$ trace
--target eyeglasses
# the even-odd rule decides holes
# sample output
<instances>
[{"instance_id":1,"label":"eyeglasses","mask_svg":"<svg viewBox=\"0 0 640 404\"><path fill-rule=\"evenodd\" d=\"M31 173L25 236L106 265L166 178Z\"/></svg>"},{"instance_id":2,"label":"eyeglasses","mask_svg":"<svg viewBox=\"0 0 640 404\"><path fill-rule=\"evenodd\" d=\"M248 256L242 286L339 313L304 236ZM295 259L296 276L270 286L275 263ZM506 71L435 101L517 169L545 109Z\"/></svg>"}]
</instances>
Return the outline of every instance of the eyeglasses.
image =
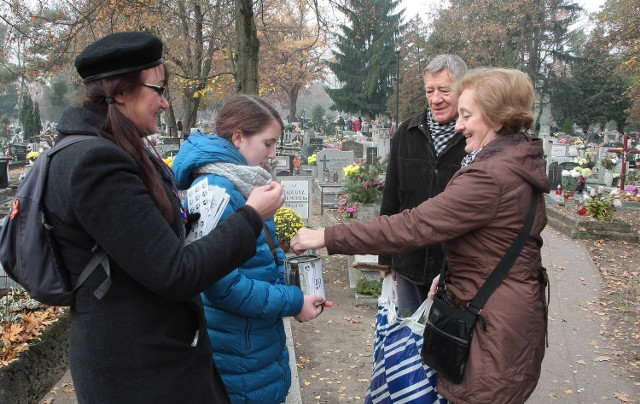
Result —
<instances>
[{"instance_id":1,"label":"eyeglasses","mask_svg":"<svg viewBox=\"0 0 640 404\"><path fill-rule=\"evenodd\" d=\"M155 85L154 84L144 83L143 86L150 88L157 92L160 97L164 96L164 93L167 87Z\"/></svg>"}]
</instances>

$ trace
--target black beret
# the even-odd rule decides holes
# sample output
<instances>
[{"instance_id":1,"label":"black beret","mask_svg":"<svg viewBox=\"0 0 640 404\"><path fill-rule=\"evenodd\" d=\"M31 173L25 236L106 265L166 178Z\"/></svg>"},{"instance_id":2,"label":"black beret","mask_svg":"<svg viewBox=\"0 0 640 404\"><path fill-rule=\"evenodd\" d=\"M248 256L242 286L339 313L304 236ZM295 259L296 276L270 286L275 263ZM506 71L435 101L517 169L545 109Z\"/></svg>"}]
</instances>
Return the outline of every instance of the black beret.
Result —
<instances>
[{"instance_id":1,"label":"black beret","mask_svg":"<svg viewBox=\"0 0 640 404\"><path fill-rule=\"evenodd\" d=\"M163 62L162 55L163 46L161 41L156 37L148 33L142 32L119 32L104 37L91 44L79 54L75 61L76 70L83 79L83 83L86 83L112 76L143 70L159 65Z\"/></svg>"}]
</instances>

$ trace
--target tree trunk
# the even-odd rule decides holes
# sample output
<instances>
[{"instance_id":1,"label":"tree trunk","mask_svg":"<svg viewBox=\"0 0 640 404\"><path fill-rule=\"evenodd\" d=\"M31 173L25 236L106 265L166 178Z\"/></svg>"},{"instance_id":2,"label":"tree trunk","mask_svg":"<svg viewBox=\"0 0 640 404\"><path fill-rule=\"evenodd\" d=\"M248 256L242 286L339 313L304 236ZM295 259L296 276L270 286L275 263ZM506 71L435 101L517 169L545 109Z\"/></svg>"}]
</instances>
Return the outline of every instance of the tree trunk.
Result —
<instances>
[{"instance_id":1,"label":"tree trunk","mask_svg":"<svg viewBox=\"0 0 640 404\"><path fill-rule=\"evenodd\" d=\"M236 74L237 84L237 89L240 94L258 94L258 57L259 45L253 11L253 0L236 0L236 25L238 61Z\"/></svg>"},{"instance_id":2,"label":"tree trunk","mask_svg":"<svg viewBox=\"0 0 640 404\"><path fill-rule=\"evenodd\" d=\"M187 99L186 106L187 115L185 118L183 131L190 132L191 128L197 127L197 114L199 107L200 102L200 98L191 97Z\"/></svg>"},{"instance_id":3,"label":"tree trunk","mask_svg":"<svg viewBox=\"0 0 640 404\"><path fill-rule=\"evenodd\" d=\"M300 84L295 83L289 92L290 108L290 112L288 117L288 121L290 122L294 122L298 119L296 119L297 107L297 100L300 88Z\"/></svg>"}]
</instances>

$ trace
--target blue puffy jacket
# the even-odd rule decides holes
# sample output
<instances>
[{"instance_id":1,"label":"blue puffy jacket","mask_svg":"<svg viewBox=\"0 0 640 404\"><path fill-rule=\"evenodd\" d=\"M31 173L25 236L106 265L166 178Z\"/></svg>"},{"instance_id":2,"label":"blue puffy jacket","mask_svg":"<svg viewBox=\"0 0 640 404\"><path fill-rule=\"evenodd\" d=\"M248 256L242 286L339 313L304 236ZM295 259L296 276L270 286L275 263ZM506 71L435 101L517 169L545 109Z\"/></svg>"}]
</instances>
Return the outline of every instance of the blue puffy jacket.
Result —
<instances>
[{"instance_id":1,"label":"blue puffy jacket","mask_svg":"<svg viewBox=\"0 0 640 404\"><path fill-rule=\"evenodd\" d=\"M228 275L211 286L202 294L209 335L213 344L214 359L233 403L277 403L284 402L291 383L291 371L288 364L289 357L282 317L296 315L301 311L304 300L302 292L298 287L286 285L284 281L284 252L278 247L278 265L275 260L263 231L257 240L257 254ZM196 135L192 134L181 148L173 163L180 190L190 187L191 171L204 164L218 162L246 165L246 160L228 140L210 135ZM208 174L209 184L224 187L231 198L222 216L223 220L245 204L246 200L224 176ZM270 218L264 222L273 240L277 244L274 219ZM194 183L205 178L200 176Z\"/></svg>"}]
</instances>

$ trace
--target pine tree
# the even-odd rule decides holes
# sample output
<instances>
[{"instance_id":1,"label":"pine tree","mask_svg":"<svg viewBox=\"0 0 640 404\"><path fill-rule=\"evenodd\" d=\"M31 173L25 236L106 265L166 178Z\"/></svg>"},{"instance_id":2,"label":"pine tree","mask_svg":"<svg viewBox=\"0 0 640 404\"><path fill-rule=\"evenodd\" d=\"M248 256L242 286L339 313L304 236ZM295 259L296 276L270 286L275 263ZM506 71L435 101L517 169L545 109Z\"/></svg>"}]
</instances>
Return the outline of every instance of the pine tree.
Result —
<instances>
[{"instance_id":1,"label":"pine tree","mask_svg":"<svg viewBox=\"0 0 640 404\"><path fill-rule=\"evenodd\" d=\"M39 103L35 101L34 106L33 116L34 124L34 130L33 137L38 137L42 130L42 125L39 107Z\"/></svg>"},{"instance_id":2,"label":"pine tree","mask_svg":"<svg viewBox=\"0 0 640 404\"><path fill-rule=\"evenodd\" d=\"M34 113L34 109L33 102L29 94L26 92L23 96L22 107L20 112L19 119L22 128L23 140L29 141L34 135L35 130Z\"/></svg>"},{"instance_id":3,"label":"pine tree","mask_svg":"<svg viewBox=\"0 0 640 404\"><path fill-rule=\"evenodd\" d=\"M396 14L392 13L400 2L396 0L348 0L347 5L341 8L351 24L340 25L343 34L337 34L337 51L333 51L335 61L329 62L329 67L342 84L341 88L326 90L339 110L362 114L374 118L376 114L385 112L387 99L391 91L395 68L395 41L401 27L402 10Z\"/></svg>"},{"instance_id":4,"label":"pine tree","mask_svg":"<svg viewBox=\"0 0 640 404\"><path fill-rule=\"evenodd\" d=\"M399 49L401 58L400 67L400 76L398 104L399 122L403 122L406 119L424 111L427 106L423 77L422 73L434 53L429 50L427 44L427 24L419 16L415 16L406 25L402 31L399 43ZM387 102L387 112L390 117L395 117L396 111L396 91L399 84L395 83L392 93Z\"/></svg>"}]
</instances>

